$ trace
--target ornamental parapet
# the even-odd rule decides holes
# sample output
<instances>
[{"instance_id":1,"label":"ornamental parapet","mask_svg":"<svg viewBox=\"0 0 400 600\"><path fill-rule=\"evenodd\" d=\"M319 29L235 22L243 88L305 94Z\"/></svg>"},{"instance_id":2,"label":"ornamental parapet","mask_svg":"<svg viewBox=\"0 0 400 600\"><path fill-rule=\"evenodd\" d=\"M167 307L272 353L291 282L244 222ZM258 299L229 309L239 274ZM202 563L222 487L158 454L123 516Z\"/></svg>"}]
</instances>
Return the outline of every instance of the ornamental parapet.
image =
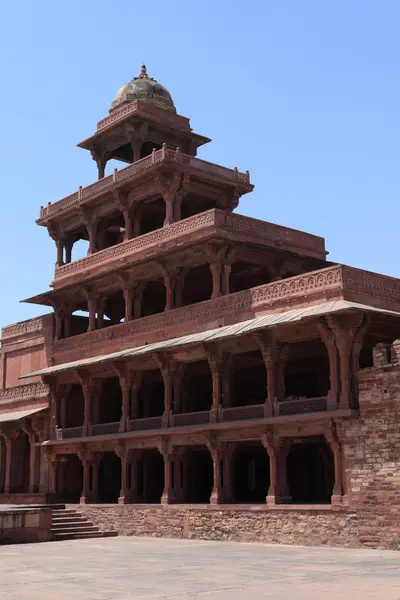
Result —
<instances>
[{"instance_id":1,"label":"ornamental parapet","mask_svg":"<svg viewBox=\"0 0 400 600\"><path fill-rule=\"evenodd\" d=\"M1 337L3 341L29 334L34 333L40 333L43 329L43 317L38 317L40 318L36 318L16 323L3 327L1 331Z\"/></svg>"},{"instance_id":2,"label":"ornamental parapet","mask_svg":"<svg viewBox=\"0 0 400 600\"><path fill-rule=\"evenodd\" d=\"M193 233L208 235L210 231L217 230L235 234L235 239L253 241L269 246L276 246L284 250L296 252L319 258L325 259L326 252L323 238L306 233L237 214L233 214L219 209L211 209L170 225L124 242L61 266L56 267L54 284L56 288L69 282L70 278L79 274L87 276L94 269L97 275L103 270L115 268L115 263L119 263L123 258L125 265L128 258L133 262L140 259L142 254L148 259L150 249L158 250L165 244L170 244L172 240L181 243L186 236L190 236L190 242L193 243Z\"/></svg>"},{"instance_id":3,"label":"ornamental parapet","mask_svg":"<svg viewBox=\"0 0 400 600\"><path fill-rule=\"evenodd\" d=\"M248 189L252 189L249 172L242 172L215 164L183 153L178 150L171 150L163 146L163 148L142 159L135 162L120 170L115 170L113 174L103 178L86 187L80 187L78 191L52 204L40 208L40 217L36 223L43 225L48 218L53 218L60 213L76 208L95 198L112 191L113 187L134 181L145 172L155 169L161 165L186 167L190 171L200 173L204 176L225 181L235 186L242 185Z\"/></svg>"},{"instance_id":4,"label":"ornamental parapet","mask_svg":"<svg viewBox=\"0 0 400 600\"><path fill-rule=\"evenodd\" d=\"M34 399L39 398L46 398L49 394L49 388L47 385L37 382L38 383L24 384L26 385L17 386L0 390L0 404L7 404L17 402L24 400Z\"/></svg>"}]
</instances>

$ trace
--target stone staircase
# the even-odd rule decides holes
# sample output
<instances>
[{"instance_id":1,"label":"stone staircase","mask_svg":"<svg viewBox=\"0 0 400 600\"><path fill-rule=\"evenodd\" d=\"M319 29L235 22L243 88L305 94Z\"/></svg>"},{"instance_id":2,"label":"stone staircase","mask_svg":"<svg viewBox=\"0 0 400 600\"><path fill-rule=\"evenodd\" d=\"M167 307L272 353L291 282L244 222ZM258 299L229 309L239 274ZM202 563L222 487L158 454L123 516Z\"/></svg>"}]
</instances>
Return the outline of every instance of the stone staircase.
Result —
<instances>
[{"instance_id":1,"label":"stone staircase","mask_svg":"<svg viewBox=\"0 0 400 600\"><path fill-rule=\"evenodd\" d=\"M113 537L119 534L113 531L103 532L83 515L74 509L66 509L64 505L58 505L53 507L53 511L51 532L54 541L95 538Z\"/></svg>"}]
</instances>

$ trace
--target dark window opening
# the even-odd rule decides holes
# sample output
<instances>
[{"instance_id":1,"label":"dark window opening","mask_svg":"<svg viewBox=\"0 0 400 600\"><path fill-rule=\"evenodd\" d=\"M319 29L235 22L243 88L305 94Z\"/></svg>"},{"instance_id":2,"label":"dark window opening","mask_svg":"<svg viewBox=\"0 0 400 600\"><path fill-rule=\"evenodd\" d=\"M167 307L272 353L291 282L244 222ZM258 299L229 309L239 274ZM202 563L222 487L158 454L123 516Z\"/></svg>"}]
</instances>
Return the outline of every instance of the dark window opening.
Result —
<instances>
[{"instance_id":1,"label":"dark window opening","mask_svg":"<svg viewBox=\"0 0 400 600\"><path fill-rule=\"evenodd\" d=\"M207 361L198 361L200 362L190 363L185 366L182 385L182 412L188 412L209 411L212 405L212 396L213 392L211 372Z\"/></svg>"},{"instance_id":2,"label":"dark window opening","mask_svg":"<svg viewBox=\"0 0 400 600\"><path fill-rule=\"evenodd\" d=\"M149 371L144 371L140 387L138 391L138 418L148 418L162 416L164 411L164 385L162 376L159 370L153 370Z\"/></svg>"},{"instance_id":3,"label":"dark window opening","mask_svg":"<svg viewBox=\"0 0 400 600\"><path fill-rule=\"evenodd\" d=\"M252 503L264 503L268 492L270 475L269 474L269 461L267 453L261 443L237 443L231 464L233 485L233 491L235 502Z\"/></svg>"},{"instance_id":4,"label":"dark window opening","mask_svg":"<svg viewBox=\"0 0 400 600\"><path fill-rule=\"evenodd\" d=\"M251 264L241 261L237 261L232 264L230 279L230 292L232 293L237 292L261 285L266 284L271 282L271 278L268 269L265 267Z\"/></svg>"},{"instance_id":5,"label":"dark window opening","mask_svg":"<svg viewBox=\"0 0 400 600\"><path fill-rule=\"evenodd\" d=\"M120 421L122 408L122 395L120 383L118 377L114 377L103 381L101 392L99 396L96 419L95 418L96 423L112 423Z\"/></svg>"},{"instance_id":6,"label":"dark window opening","mask_svg":"<svg viewBox=\"0 0 400 600\"><path fill-rule=\"evenodd\" d=\"M260 352L255 352L235 356L233 367L231 371L230 394L232 406L248 406L265 403L267 395L267 375L265 366Z\"/></svg>"},{"instance_id":7,"label":"dark window opening","mask_svg":"<svg viewBox=\"0 0 400 600\"><path fill-rule=\"evenodd\" d=\"M164 283L162 280L157 280L148 282L145 287L143 293L141 307L141 316L144 317L164 312L166 304L166 291Z\"/></svg>"},{"instance_id":8,"label":"dark window opening","mask_svg":"<svg viewBox=\"0 0 400 600\"><path fill-rule=\"evenodd\" d=\"M189 305L208 300L211 298L213 290L213 280L209 264L205 264L200 266L194 267L186 274L183 284L182 302L182 306Z\"/></svg>"},{"instance_id":9,"label":"dark window opening","mask_svg":"<svg viewBox=\"0 0 400 600\"><path fill-rule=\"evenodd\" d=\"M316 440L292 444L287 460L287 468L288 484L293 504L330 503L334 484L334 468L332 452L326 442L323 440L314 439Z\"/></svg>"},{"instance_id":10,"label":"dark window opening","mask_svg":"<svg viewBox=\"0 0 400 600\"><path fill-rule=\"evenodd\" d=\"M79 427L83 425L84 419L84 397L82 387L80 384L72 384L67 394L66 400L65 415L65 428L74 427Z\"/></svg>"},{"instance_id":11,"label":"dark window opening","mask_svg":"<svg viewBox=\"0 0 400 600\"><path fill-rule=\"evenodd\" d=\"M99 465L99 502L104 503L118 503L121 486L121 462L118 456L113 452L104 452Z\"/></svg>"},{"instance_id":12,"label":"dark window opening","mask_svg":"<svg viewBox=\"0 0 400 600\"><path fill-rule=\"evenodd\" d=\"M182 459L184 475L186 475L183 481L177 482L179 489L177 490L178 500L184 503L208 503L212 492L213 484L213 462L209 452L206 448L198 447L187 449Z\"/></svg>"},{"instance_id":13,"label":"dark window opening","mask_svg":"<svg viewBox=\"0 0 400 600\"><path fill-rule=\"evenodd\" d=\"M143 210L141 214L140 225L140 235L141 235L160 229L164 226L164 222L166 217L166 212L165 203L163 197L158 199L144 205Z\"/></svg>"}]
</instances>

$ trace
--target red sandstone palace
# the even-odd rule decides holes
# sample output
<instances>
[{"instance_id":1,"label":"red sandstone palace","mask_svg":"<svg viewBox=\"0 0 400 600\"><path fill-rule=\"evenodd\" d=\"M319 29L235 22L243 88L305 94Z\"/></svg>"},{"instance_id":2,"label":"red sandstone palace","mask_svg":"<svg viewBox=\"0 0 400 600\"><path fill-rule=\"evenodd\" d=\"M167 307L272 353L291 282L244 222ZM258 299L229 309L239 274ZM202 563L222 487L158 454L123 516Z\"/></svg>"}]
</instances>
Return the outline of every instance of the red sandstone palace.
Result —
<instances>
[{"instance_id":1,"label":"red sandstone palace","mask_svg":"<svg viewBox=\"0 0 400 600\"><path fill-rule=\"evenodd\" d=\"M78 145L90 151L98 169L98 181L40 209L38 225L45 227L56 244L57 260L51 289L26 301L53 309L44 316L8 326L2 329L0 376L0 497L2 502L63 502L100 505L103 520L113 515L115 528L138 533L150 510L166 534L173 533L172 514L183 522L178 534L213 536L219 523L231 537L285 541L285 527L298 540L298 517L304 515L307 530L300 539L314 540L316 526L339 543L363 542L362 523L366 526L366 541L374 544L373 528L367 524L380 516L385 524L375 543L393 547L394 520L387 520L399 503L400 481L399 471L400 339L400 281L328 261L323 238L234 213L242 196L253 191L249 173L197 159L198 148L211 140L192 131L189 119L178 114L168 91L148 75L143 65L140 75L119 90L107 117L98 122L96 132ZM74 245L82 239L88 243L87 257L74 259ZM113 158L127 164L105 177L106 163Z\"/></svg>"}]
</instances>

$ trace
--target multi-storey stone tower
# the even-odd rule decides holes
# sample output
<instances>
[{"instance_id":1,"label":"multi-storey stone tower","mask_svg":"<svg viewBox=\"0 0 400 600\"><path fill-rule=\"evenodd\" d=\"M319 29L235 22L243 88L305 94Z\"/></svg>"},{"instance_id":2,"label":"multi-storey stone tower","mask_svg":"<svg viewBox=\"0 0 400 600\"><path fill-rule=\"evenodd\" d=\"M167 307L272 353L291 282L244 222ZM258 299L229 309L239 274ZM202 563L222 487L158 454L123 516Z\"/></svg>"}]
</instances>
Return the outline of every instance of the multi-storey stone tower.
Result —
<instances>
[{"instance_id":1,"label":"multi-storey stone tower","mask_svg":"<svg viewBox=\"0 0 400 600\"><path fill-rule=\"evenodd\" d=\"M170 92L148 76L144 65L139 76L119 90L107 117L98 123L96 133L78 145L90 151L98 170L98 181L40 210L38 224L47 228L57 247L56 273L50 290L27 301L52 306L54 314L3 329L2 368L2 393L28 399L18 415L0 411L4 499L15 489L71 502L258 504L300 503L348 505L358 495L346 467L346 435L360 420L359 368L370 368L399 335L400 291L399 281L328 262L323 238L233 213L241 197L252 190L249 174L198 159L197 148L211 140L193 132L188 119L177 114ZM74 259L74 244L80 240L87 242L87 257ZM128 165L105 176L106 164L112 158ZM18 378L27 377L31 383L23 386Z\"/></svg>"}]
</instances>

